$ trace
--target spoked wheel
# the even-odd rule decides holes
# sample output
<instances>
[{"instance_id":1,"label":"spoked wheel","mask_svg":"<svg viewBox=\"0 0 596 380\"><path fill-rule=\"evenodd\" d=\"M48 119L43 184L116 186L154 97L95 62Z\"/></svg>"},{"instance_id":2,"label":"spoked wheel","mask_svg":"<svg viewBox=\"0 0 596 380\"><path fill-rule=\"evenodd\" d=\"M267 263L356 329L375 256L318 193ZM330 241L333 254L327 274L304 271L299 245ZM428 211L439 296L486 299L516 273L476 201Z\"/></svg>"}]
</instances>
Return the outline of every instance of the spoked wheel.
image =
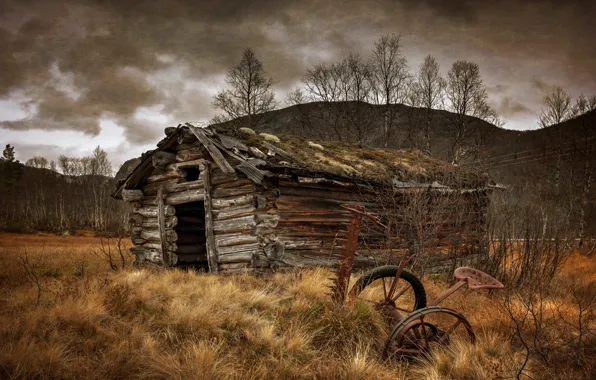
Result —
<instances>
[{"instance_id":1,"label":"spoked wheel","mask_svg":"<svg viewBox=\"0 0 596 380\"><path fill-rule=\"evenodd\" d=\"M420 355L424 355L431 351L434 347L447 345L455 339L461 339L475 344L476 337L470 324L464 316L457 312L451 309L433 306L415 311L399 322L393 329L386 342L383 353L384 359L392 359L409 358Z\"/></svg>"},{"instance_id":2,"label":"spoked wheel","mask_svg":"<svg viewBox=\"0 0 596 380\"><path fill-rule=\"evenodd\" d=\"M415 275L408 271L403 270L397 283L395 276L399 267L392 265L386 265L371 270L367 272L358 279L350 291L350 295L355 298L374 304L376 308L382 312L389 321L391 325L413 311L422 308L426 307L426 292L421 282Z\"/></svg>"}]
</instances>

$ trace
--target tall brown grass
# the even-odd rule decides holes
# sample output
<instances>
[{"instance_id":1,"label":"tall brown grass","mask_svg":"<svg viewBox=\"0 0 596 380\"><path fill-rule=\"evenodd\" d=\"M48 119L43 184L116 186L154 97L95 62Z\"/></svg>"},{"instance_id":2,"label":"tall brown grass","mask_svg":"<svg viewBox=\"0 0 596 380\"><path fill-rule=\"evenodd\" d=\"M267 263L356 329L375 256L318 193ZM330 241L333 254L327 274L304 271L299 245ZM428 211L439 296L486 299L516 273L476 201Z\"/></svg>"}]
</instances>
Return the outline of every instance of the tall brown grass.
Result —
<instances>
[{"instance_id":1,"label":"tall brown grass","mask_svg":"<svg viewBox=\"0 0 596 380\"><path fill-rule=\"evenodd\" d=\"M383 320L369 303L350 302L340 307L330 302L329 291L331 272L323 269L302 270L259 278L249 275L220 276L176 270L129 269L112 272L107 264L91 253L100 240L89 237L66 237L1 234L0 242L0 378L77 379L135 378L152 379L406 379L494 379L515 377L523 361L523 349L511 339L513 325L503 306L503 295L498 293L461 292L446 301L445 305L459 310L470 319L479 336L476 346L457 341L417 362L381 362L379 352L387 333ZM578 257L570 261L560 277L562 284L579 273L587 281L594 281L595 261ZM554 371L531 357L522 376L537 378L553 377ZM573 299L561 284L560 308L571 322L576 315ZM590 378L591 367L571 361L563 363L574 378ZM40 296L37 302L38 289L26 275L26 269L18 259L27 256L40 280ZM424 280L430 296L436 295L448 285L440 278ZM575 338L573 328L556 325L564 339Z\"/></svg>"}]
</instances>

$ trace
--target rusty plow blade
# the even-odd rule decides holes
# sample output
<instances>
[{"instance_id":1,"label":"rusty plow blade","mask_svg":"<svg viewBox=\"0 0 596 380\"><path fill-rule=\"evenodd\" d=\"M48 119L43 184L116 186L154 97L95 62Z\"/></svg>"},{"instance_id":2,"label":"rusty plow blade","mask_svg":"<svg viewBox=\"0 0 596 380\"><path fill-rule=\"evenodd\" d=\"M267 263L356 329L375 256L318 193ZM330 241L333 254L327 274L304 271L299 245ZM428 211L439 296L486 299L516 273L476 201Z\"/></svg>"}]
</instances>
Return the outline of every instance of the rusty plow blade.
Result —
<instances>
[{"instance_id":1,"label":"rusty plow blade","mask_svg":"<svg viewBox=\"0 0 596 380\"><path fill-rule=\"evenodd\" d=\"M360 205L342 205L342 207L352 211L352 217L347 229L347 238L339 258L337 273L333 281L331 297L336 303L343 303L346 297L354 259L361 227L362 217L364 214L364 207Z\"/></svg>"}]
</instances>

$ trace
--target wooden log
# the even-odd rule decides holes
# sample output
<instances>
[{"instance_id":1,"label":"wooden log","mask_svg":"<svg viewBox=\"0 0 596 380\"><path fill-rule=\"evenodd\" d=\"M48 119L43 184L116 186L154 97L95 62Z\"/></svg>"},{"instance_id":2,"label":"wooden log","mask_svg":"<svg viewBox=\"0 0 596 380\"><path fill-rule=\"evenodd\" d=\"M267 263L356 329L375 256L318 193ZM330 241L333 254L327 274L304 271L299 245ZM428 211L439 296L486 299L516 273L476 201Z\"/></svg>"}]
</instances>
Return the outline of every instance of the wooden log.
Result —
<instances>
[{"instance_id":1,"label":"wooden log","mask_svg":"<svg viewBox=\"0 0 596 380\"><path fill-rule=\"evenodd\" d=\"M186 123L189 129L203 145L210 155L213 160L224 173L230 174L234 174L235 172L234 168L228 163L222 153L206 135L202 129L196 127L189 123Z\"/></svg>"},{"instance_id":2,"label":"wooden log","mask_svg":"<svg viewBox=\"0 0 596 380\"><path fill-rule=\"evenodd\" d=\"M166 170L162 172L156 173L151 175L147 178L147 182L150 183L158 182L170 179L183 178L185 177L187 173L186 172L182 170L177 169L175 170Z\"/></svg>"},{"instance_id":3,"label":"wooden log","mask_svg":"<svg viewBox=\"0 0 596 380\"><path fill-rule=\"evenodd\" d=\"M132 243L135 245L141 245L147 242L146 240L139 235L132 235L131 238Z\"/></svg>"},{"instance_id":4,"label":"wooden log","mask_svg":"<svg viewBox=\"0 0 596 380\"><path fill-rule=\"evenodd\" d=\"M148 249L155 249L160 251L162 250L161 243L162 242L147 242L141 245L141 247ZM167 250L172 251L176 251L177 249L177 245L176 243L166 242L166 246Z\"/></svg>"},{"instance_id":5,"label":"wooden log","mask_svg":"<svg viewBox=\"0 0 596 380\"><path fill-rule=\"evenodd\" d=\"M242 217L213 222L213 228L216 233L228 233L249 231L255 228L256 224L255 219L253 215Z\"/></svg>"},{"instance_id":6,"label":"wooden log","mask_svg":"<svg viewBox=\"0 0 596 380\"><path fill-rule=\"evenodd\" d=\"M184 182L184 178L173 178L175 179L170 179L158 182L151 183L143 187L143 193L147 196L155 196L160 188L164 188L165 191L169 191L171 187L182 182Z\"/></svg>"},{"instance_id":7,"label":"wooden log","mask_svg":"<svg viewBox=\"0 0 596 380\"><path fill-rule=\"evenodd\" d=\"M246 194L244 195L229 198L213 199L212 202L212 207L215 209L220 209L249 204L252 204L254 199L254 194Z\"/></svg>"},{"instance_id":8,"label":"wooden log","mask_svg":"<svg viewBox=\"0 0 596 380\"><path fill-rule=\"evenodd\" d=\"M157 218L143 218L141 225L144 228L154 229L158 229L158 222ZM178 222L178 218L175 216L166 216L165 219L165 227L169 229L172 229L176 227Z\"/></svg>"},{"instance_id":9,"label":"wooden log","mask_svg":"<svg viewBox=\"0 0 596 380\"><path fill-rule=\"evenodd\" d=\"M368 202L364 200L355 200L349 201L340 199L336 199L307 196L295 196L283 195L275 200L275 207L281 210L304 210L308 209L309 211L324 210L338 210L348 212L348 211L340 207L341 204L360 204L366 206L367 210L373 208L378 205L373 202Z\"/></svg>"},{"instance_id":10,"label":"wooden log","mask_svg":"<svg viewBox=\"0 0 596 380\"><path fill-rule=\"evenodd\" d=\"M220 264L226 263L241 262L246 262L250 263L252 261L253 253L252 251L244 251L240 252L236 252L231 254L225 255L219 255L218 258Z\"/></svg>"},{"instance_id":11,"label":"wooden log","mask_svg":"<svg viewBox=\"0 0 596 380\"><path fill-rule=\"evenodd\" d=\"M156 206L157 204L157 197L155 196L145 196L142 201L141 203L144 207L145 205Z\"/></svg>"},{"instance_id":12,"label":"wooden log","mask_svg":"<svg viewBox=\"0 0 596 380\"><path fill-rule=\"evenodd\" d=\"M176 154L162 151L157 151L153 153L152 158L152 164L154 168L163 170L169 164L176 162Z\"/></svg>"},{"instance_id":13,"label":"wooden log","mask_svg":"<svg viewBox=\"0 0 596 380\"><path fill-rule=\"evenodd\" d=\"M161 233L158 229L156 230L149 229L145 229L141 232L140 237L146 241L144 242L151 241L162 241ZM165 229L165 241L172 242L176 242L178 238L177 234L174 230L170 229Z\"/></svg>"},{"instance_id":14,"label":"wooden log","mask_svg":"<svg viewBox=\"0 0 596 380\"><path fill-rule=\"evenodd\" d=\"M310 197L318 198L320 199L335 200L358 203L359 202L375 202L376 200L374 196L366 196L351 192L335 191L318 189L291 187L279 187L280 197L287 196Z\"/></svg>"},{"instance_id":15,"label":"wooden log","mask_svg":"<svg viewBox=\"0 0 596 380\"><path fill-rule=\"evenodd\" d=\"M210 183L210 165L206 164L203 172L204 174L204 184L205 194L204 198L205 210L205 226L206 244L208 264L210 272L218 273L217 253L215 245L214 234L214 224L212 212L211 181ZM193 132L195 136L198 134Z\"/></svg>"},{"instance_id":16,"label":"wooden log","mask_svg":"<svg viewBox=\"0 0 596 380\"><path fill-rule=\"evenodd\" d=\"M201 169L205 164L207 161L204 159L197 159L195 160L194 160L178 162L171 164L166 167L166 170L176 170L188 168L197 168Z\"/></svg>"},{"instance_id":17,"label":"wooden log","mask_svg":"<svg viewBox=\"0 0 596 380\"><path fill-rule=\"evenodd\" d=\"M202 147L197 147L181 150L178 151L176 155L176 162L184 162L197 160L201 159L205 159L206 155L206 150Z\"/></svg>"},{"instance_id":18,"label":"wooden log","mask_svg":"<svg viewBox=\"0 0 596 380\"><path fill-rule=\"evenodd\" d=\"M253 215L256 211L255 207L249 203L244 205L236 206L214 210L213 213L215 220L222 220L240 217L244 216Z\"/></svg>"},{"instance_id":19,"label":"wooden log","mask_svg":"<svg viewBox=\"0 0 596 380\"><path fill-rule=\"evenodd\" d=\"M193 254L198 255L205 255L206 258L206 247L203 243L203 245L177 245L176 253L179 255Z\"/></svg>"},{"instance_id":20,"label":"wooden log","mask_svg":"<svg viewBox=\"0 0 596 380\"><path fill-rule=\"evenodd\" d=\"M294 267L336 267L338 262L338 256L334 255L323 255L315 251L295 250L286 249L281 257L280 257L275 260L285 264ZM374 267L376 264L374 257L357 255L354 259L353 267L357 269L360 268L365 268Z\"/></svg>"},{"instance_id":21,"label":"wooden log","mask_svg":"<svg viewBox=\"0 0 596 380\"><path fill-rule=\"evenodd\" d=\"M131 213L128 221L130 225L139 226L137 225L142 225L144 219L142 215L137 213Z\"/></svg>"},{"instance_id":22,"label":"wooden log","mask_svg":"<svg viewBox=\"0 0 596 380\"><path fill-rule=\"evenodd\" d=\"M160 251L153 249L148 249L141 247L130 247L130 252L136 256L137 262L149 261L150 262L161 265L162 261L162 255Z\"/></svg>"},{"instance_id":23,"label":"wooden log","mask_svg":"<svg viewBox=\"0 0 596 380\"><path fill-rule=\"evenodd\" d=\"M137 213L147 218L157 218L158 212L158 207L156 206L145 206L139 208L135 210L135 213ZM164 216L173 216L175 213L175 209L174 207L169 205L165 205L164 208Z\"/></svg>"},{"instance_id":24,"label":"wooden log","mask_svg":"<svg viewBox=\"0 0 596 380\"><path fill-rule=\"evenodd\" d=\"M220 264L220 265L222 272L224 272L228 274L237 273L245 273L250 271L249 263L223 263L225 264Z\"/></svg>"},{"instance_id":25,"label":"wooden log","mask_svg":"<svg viewBox=\"0 0 596 380\"><path fill-rule=\"evenodd\" d=\"M122 199L127 202L134 202L139 201L143 199L144 195L142 191L137 189L125 189L121 191L122 195Z\"/></svg>"},{"instance_id":26,"label":"wooden log","mask_svg":"<svg viewBox=\"0 0 596 380\"><path fill-rule=\"evenodd\" d=\"M164 190L174 193L174 192L178 192L190 190L203 189L203 182L204 182L200 176L199 179L194 181L183 182L176 184L169 185L164 187Z\"/></svg>"},{"instance_id":27,"label":"wooden log","mask_svg":"<svg viewBox=\"0 0 596 380\"><path fill-rule=\"evenodd\" d=\"M253 243L258 243L258 237L249 234L241 233L231 233L233 234L215 235L215 243L216 247L224 247L236 245L243 245Z\"/></svg>"},{"instance_id":28,"label":"wooden log","mask_svg":"<svg viewBox=\"0 0 596 380\"><path fill-rule=\"evenodd\" d=\"M165 202L170 205L177 205L185 203L201 201L205 200L204 199L204 193L203 189L197 189L193 190L189 190L173 193L169 193L166 197Z\"/></svg>"},{"instance_id":29,"label":"wooden log","mask_svg":"<svg viewBox=\"0 0 596 380\"><path fill-rule=\"evenodd\" d=\"M252 193L254 192L253 185L252 183L236 187L226 188L217 188L212 191L213 198L222 198L242 195Z\"/></svg>"},{"instance_id":30,"label":"wooden log","mask_svg":"<svg viewBox=\"0 0 596 380\"><path fill-rule=\"evenodd\" d=\"M239 178L240 173L235 173L231 174L222 172L219 168L212 168L211 179L211 183L212 187L225 187L225 184L230 184L235 185L235 181L242 179L243 180L247 180L244 178Z\"/></svg>"}]
</instances>

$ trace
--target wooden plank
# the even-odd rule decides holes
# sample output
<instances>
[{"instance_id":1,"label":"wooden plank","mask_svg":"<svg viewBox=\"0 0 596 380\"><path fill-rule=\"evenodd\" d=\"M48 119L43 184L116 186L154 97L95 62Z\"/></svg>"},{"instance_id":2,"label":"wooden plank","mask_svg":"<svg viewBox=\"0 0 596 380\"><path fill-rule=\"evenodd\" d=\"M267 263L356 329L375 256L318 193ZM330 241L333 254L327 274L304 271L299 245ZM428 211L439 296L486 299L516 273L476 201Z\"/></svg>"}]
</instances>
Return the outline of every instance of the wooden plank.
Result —
<instances>
[{"instance_id":1,"label":"wooden plank","mask_svg":"<svg viewBox=\"0 0 596 380\"><path fill-rule=\"evenodd\" d=\"M188 190L180 192L173 193L169 193L166 197L165 202L169 205L177 205L185 203L200 201L204 200L204 189L196 189L194 190Z\"/></svg>"},{"instance_id":2,"label":"wooden plank","mask_svg":"<svg viewBox=\"0 0 596 380\"><path fill-rule=\"evenodd\" d=\"M231 174L235 173L235 171L227 161L221 152L213 143L204 133L201 129L196 127L189 123L186 123L190 130L197 138L203 145L207 150L215 162L218 166L224 173Z\"/></svg>"},{"instance_id":3,"label":"wooden plank","mask_svg":"<svg viewBox=\"0 0 596 380\"><path fill-rule=\"evenodd\" d=\"M126 189L122 190L122 199L127 202L134 202L142 200L144 196L143 192L140 190L131 190Z\"/></svg>"},{"instance_id":4,"label":"wooden plank","mask_svg":"<svg viewBox=\"0 0 596 380\"><path fill-rule=\"evenodd\" d=\"M206 244L208 264L210 272L216 273L219 271L218 266L214 235L214 224L212 210L211 184L210 181L210 164L206 163L204 171L204 190L205 224ZM190 130L194 129L194 127Z\"/></svg>"},{"instance_id":5,"label":"wooden plank","mask_svg":"<svg viewBox=\"0 0 596 380\"><path fill-rule=\"evenodd\" d=\"M262 182L266 176L270 176L273 174L266 170L262 170L257 167L267 164L264 160L257 158L249 158L236 166L236 169L243 173L252 181L258 184L262 183Z\"/></svg>"}]
</instances>

